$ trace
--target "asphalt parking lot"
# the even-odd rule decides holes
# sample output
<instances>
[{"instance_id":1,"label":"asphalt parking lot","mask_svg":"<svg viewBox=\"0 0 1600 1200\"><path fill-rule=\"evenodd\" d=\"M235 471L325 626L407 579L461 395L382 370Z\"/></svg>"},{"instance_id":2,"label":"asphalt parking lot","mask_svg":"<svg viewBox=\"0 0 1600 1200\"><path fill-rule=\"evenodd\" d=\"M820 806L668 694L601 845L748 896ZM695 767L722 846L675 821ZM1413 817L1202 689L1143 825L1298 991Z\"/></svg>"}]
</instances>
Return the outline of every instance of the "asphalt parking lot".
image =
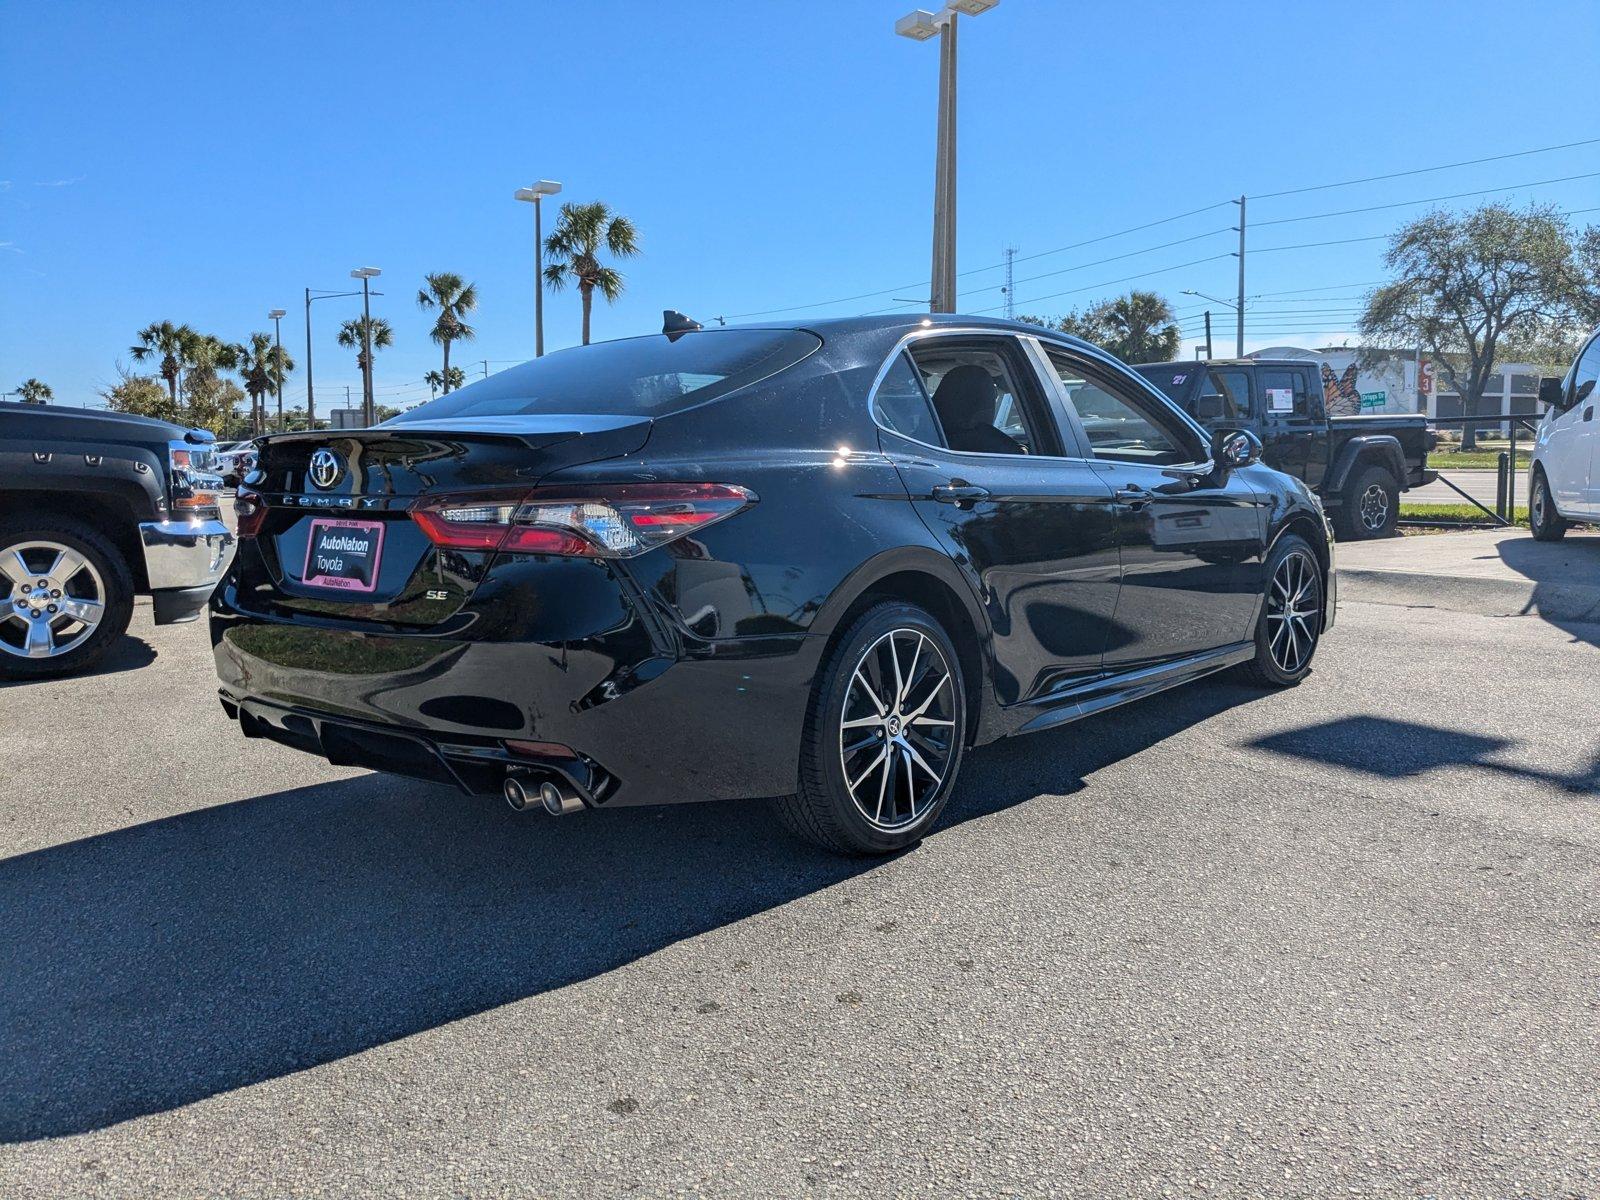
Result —
<instances>
[{"instance_id":1,"label":"asphalt parking lot","mask_svg":"<svg viewBox=\"0 0 1600 1200\"><path fill-rule=\"evenodd\" d=\"M1285 694L1214 680L1060 730L983 749L970 759L945 827L911 852L884 862L839 861L785 839L755 803L539 816L241 740L216 704L204 627L153 628L142 605L129 638L97 675L0 690L0 920L0 1195L1177 1195L1588 1196L1600 1186L1600 625L1442 610L1369 590L1350 596L1308 682Z\"/></svg>"}]
</instances>

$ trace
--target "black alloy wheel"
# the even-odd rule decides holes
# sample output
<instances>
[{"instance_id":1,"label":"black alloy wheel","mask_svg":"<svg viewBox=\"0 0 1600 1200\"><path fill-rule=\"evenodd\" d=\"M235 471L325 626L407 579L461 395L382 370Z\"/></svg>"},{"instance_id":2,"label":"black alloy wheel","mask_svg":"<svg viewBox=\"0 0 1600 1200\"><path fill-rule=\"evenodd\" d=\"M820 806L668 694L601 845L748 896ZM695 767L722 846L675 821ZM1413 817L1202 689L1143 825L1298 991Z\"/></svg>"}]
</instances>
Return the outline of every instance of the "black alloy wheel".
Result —
<instances>
[{"instance_id":1,"label":"black alloy wheel","mask_svg":"<svg viewBox=\"0 0 1600 1200\"><path fill-rule=\"evenodd\" d=\"M1266 593L1256 635L1256 657L1246 665L1246 671L1257 683L1278 688L1296 685L1309 674L1323 624L1324 591L1321 567L1310 545L1296 534L1282 536L1268 559Z\"/></svg>"},{"instance_id":2,"label":"black alloy wheel","mask_svg":"<svg viewBox=\"0 0 1600 1200\"><path fill-rule=\"evenodd\" d=\"M945 631L931 615L911 605L893 602L874 607L856 621L834 649L816 687L807 717L798 793L777 802L778 815L793 832L828 849L849 854L882 854L911 845L933 825L949 796L957 774L965 738L966 700L958 656Z\"/></svg>"}]
</instances>

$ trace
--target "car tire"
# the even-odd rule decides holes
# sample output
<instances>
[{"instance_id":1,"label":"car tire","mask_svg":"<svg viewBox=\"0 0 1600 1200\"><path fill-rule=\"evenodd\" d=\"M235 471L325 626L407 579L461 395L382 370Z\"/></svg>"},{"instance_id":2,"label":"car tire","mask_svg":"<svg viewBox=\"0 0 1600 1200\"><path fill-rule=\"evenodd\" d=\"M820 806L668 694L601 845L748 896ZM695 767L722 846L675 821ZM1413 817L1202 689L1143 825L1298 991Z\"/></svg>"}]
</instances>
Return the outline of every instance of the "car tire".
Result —
<instances>
[{"instance_id":1,"label":"car tire","mask_svg":"<svg viewBox=\"0 0 1600 1200\"><path fill-rule=\"evenodd\" d=\"M813 689L803 731L798 793L775 801L776 815L793 834L835 853L858 856L888 854L916 843L937 822L958 774L966 738L966 695L959 657L948 634L932 615L909 603L887 602L874 606L856 619L830 652Z\"/></svg>"},{"instance_id":2,"label":"car tire","mask_svg":"<svg viewBox=\"0 0 1600 1200\"><path fill-rule=\"evenodd\" d=\"M0 520L0 615L0 679L41 679L79 672L96 663L126 631L132 612L134 585L126 559L104 535L87 524L69 518L40 515ZM60 635L60 648L35 656L27 651L41 621L53 646ZM92 620L74 620L71 609L75 601ZM47 581L54 586L42 591L38 584ZM51 573L58 563L64 578ZM80 559L83 566L70 565Z\"/></svg>"},{"instance_id":3,"label":"car tire","mask_svg":"<svg viewBox=\"0 0 1600 1200\"><path fill-rule=\"evenodd\" d=\"M1548 481L1542 469L1535 469L1533 476L1529 508L1530 529L1535 540L1546 542L1558 541L1564 537L1570 524L1559 514L1550 491Z\"/></svg>"},{"instance_id":4,"label":"car tire","mask_svg":"<svg viewBox=\"0 0 1600 1200\"><path fill-rule=\"evenodd\" d=\"M1261 686L1280 688L1296 686L1309 674L1324 622L1325 589L1322 568L1311 545L1297 534L1286 534L1278 539L1266 562L1263 604L1255 634L1256 656L1241 668L1248 679Z\"/></svg>"},{"instance_id":5,"label":"car tire","mask_svg":"<svg viewBox=\"0 0 1600 1200\"><path fill-rule=\"evenodd\" d=\"M1357 468L1345 489L1336 516L1337 531L1341 540L1354 541L1390 536L1395 532L1398 517L1399 497L1398 483L1389 468L1376 464Z\"/></svg>"}]
</instances>

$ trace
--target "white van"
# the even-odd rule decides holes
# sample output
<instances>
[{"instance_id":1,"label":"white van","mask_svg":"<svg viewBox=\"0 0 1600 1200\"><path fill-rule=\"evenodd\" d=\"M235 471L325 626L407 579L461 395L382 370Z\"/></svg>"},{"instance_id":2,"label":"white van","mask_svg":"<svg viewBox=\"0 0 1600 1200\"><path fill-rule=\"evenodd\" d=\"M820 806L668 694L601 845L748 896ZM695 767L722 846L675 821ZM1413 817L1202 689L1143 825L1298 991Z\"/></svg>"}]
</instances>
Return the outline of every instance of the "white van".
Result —
<instances>
[{"instance_id":1,"label":"white van","mask_svg":"<svg viewBox=\"0 0 1600 1200\"><path fill-rule=\"evenodd\" d=\"M1600 328L1588 338L1564 379L1543 381L1541 396L1549 405L1538 429L1529 476L1530 520L1534 538L1543 541L1559 540L1573 522L1600 522L1600 422L1596 413L1600 398L1595 393L1600 374Z\"/></svg>"}]
</instances>

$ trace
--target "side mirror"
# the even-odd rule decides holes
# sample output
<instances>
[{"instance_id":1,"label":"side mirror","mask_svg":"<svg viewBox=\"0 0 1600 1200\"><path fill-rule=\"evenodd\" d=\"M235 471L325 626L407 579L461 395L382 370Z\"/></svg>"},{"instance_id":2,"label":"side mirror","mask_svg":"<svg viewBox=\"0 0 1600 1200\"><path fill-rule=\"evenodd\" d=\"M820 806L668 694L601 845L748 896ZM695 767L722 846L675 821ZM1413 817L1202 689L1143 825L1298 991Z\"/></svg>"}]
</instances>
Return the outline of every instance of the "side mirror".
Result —
<instances>
[{"instance_id":1,"label":"side mirror","mask_svg":"<svg viewBox=\"0 0 1600 1200\"><path fill-rule=\"evenodd\" d=\"M1260 461L1262 453L1262 444L1257 436L1247 430L1230 429L1217 431L1213 437L1211 447L1213 461L1221 470L1228 471L1239 469Z\"/></svg>"},{"instance_id":2,"label":"side mirror","mask_svg":"<svg viewBox=\"0 0 1600 1200\"><path fill-rule=\"evenodd\" d=\"M1562 379L1558 378L1544 377L1540 379L1538 397L1540 403L1550 408L1559 409L1565 407L1565 396Z\"/></svg>"},{"instance_id":3,"label":"side mirror","mask_svg":"<svg viewBox=\"0 0 1600 1200\"><path fill-rule=\"evenodd\" d=\"M1199 396L1195 403L1194 417L1201 422L1208 422L1222 419L1224 415L1224 404L1223 397L1215 392Z\"/></svg>"}]
</instances>

